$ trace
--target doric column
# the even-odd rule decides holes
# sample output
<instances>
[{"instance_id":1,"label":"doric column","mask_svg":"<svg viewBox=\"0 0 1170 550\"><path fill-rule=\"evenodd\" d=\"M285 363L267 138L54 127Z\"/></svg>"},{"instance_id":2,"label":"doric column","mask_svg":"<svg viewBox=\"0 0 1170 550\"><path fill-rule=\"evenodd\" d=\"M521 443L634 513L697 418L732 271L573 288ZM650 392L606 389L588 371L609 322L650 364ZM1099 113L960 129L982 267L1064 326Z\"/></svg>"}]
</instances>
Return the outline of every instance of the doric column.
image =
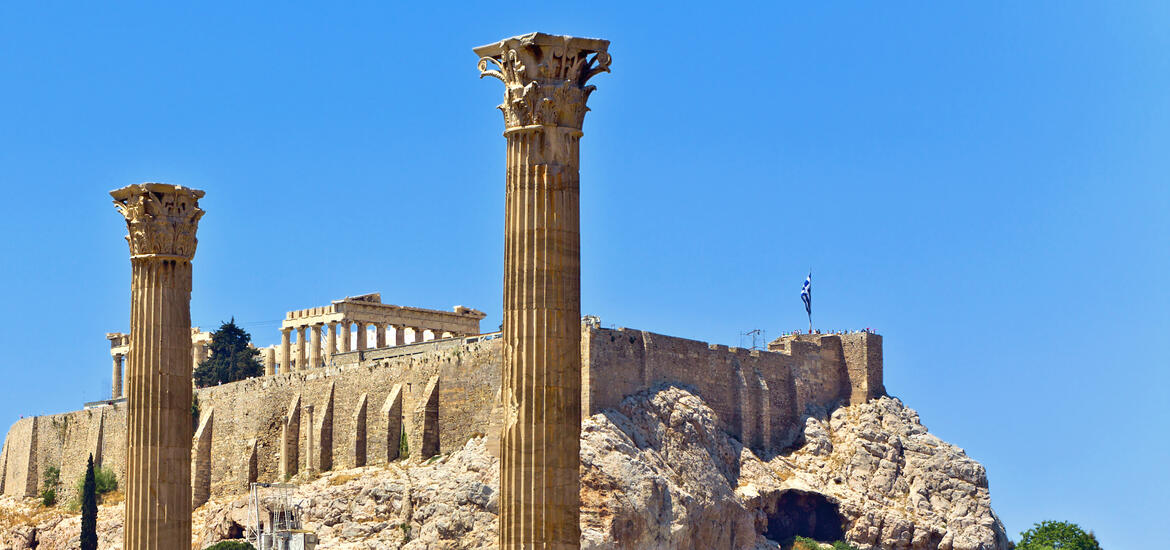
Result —
<instances>
[{"instance_id":1,"label":"doric column","mask_svg":"<svg viewBox=\"0 0 1170 550\"><path fill-rule=\"evenodd\" d=\"M284 374L290 372L291 356L291 347L290 338L291 328L281 328L281 351L279 373Z\"/></svg>"},{"instance_id":2,"label":"doric column","mask_svg":"<svg viewBox=\"0 0 1170 550\"><path fill-rule=\"evenodd\" d=\"M375 348L381 348L386 347L386 325L380 322L375 325L375 335L376 333L375 342Z\"/></svg>"},{"instance_id":3,"label":"doric column","mask_svg":"<svg viewBox=\"0 0 1170 550\"><path fill-rule=\"evenodd\" d=\"M579 548L579 446L581 417L579 195L579 143L587 98L596 87L585 84L594 75L609 71L608 41L533 33L476 48L481 76L492 76L505 83L504 113L507 142L502 399L505 416L502 429L499 509L501 550L522 549L558 550Z\"/></svg>"},{"instance_id":4,"label":"doric column","mask_svg":"<svg viewBox=\"0 0 1170 550\"><path fill-rule=\"evenodd\" d=\"M394 329L394 333L390 340L390 345L395 346L399 346L404 344L405 340L404 335L405 327L400 325L395 326L393 325L390 327Z\"/></svg>"},{"instance_id":5,"label":"doric column","mask_svg":"<svg viewBox=\"0 0 1170 550\"><path fill-rule=\"evenodd\" d=\"M326 362L328 363L332 355L338 352L337 345L337 321L332 321L328 323L328 329L326 347Z\"/></svg>"},{"instance_id":6,"label":"doric column","mask_svg":"<svg viewBox=\"0 0 1170 550\"><path fill-rule=\"evenodd\" d=\"M296 363L295 368L299 371L307 369L307 361L306 357L308 345L307 344L306 336L307 324L296 328L298 334Z\"/></svg>"},{"instance_id":7,"label":"doric column","mask_svg":"<svg viewBox=\"0 0 1170 550\"><path fill-rule=\"evenodd\" d=\"M308 364L309 368L319 368L321 365L321 331L324 323L316 323L309 327L310 335L310 345L309 360Z\"/></svg>"},{"instance_id":8,"label":"doric column","mask_svg":"<svg viewBox=\"0 0 1170 550\"><path fill-rule=\"evenodd\" d=\"M356 324L358 332L357 333L356 350L363 350L367 349L367 327L366 323L358 321Z\"/></svg>"},{"instance_id":9,"label":"doric column","mask_svg":"<svg viewBox=\"0 0 1170 550\"><path fill-rule=\"evenodd\" d=\"M117 399L122 396L123 384L123 369L122 365L123 361L123 355L117 354L113 356L113 369L112 384L111 399Z\"/></svg>"},{"instance_id":10,"label":"doric column","mask_svg":"<svg viewBox=\"0 0 1170 550\"><path fill-rule=\"evenodd\" d=\"M341 352L346 352L350 351L352 337L351 336L351 321L345 320L340 327L342 327L340 349Z\"/></svg>"},{"instance_id":11,"label":"doric column","mask_svg":"<svg viewBox=\"0 0 1170 550\"><path fill-rule=\"evenodd\" d=\"M420 327L411 327L412 337L412 343L419 343L423 342L424 336L424 329Z\"/></svg>"},{"instance_id":12,"label":"doric column","mask_svg":"<svg viewBox=\"0 0 1170 550\"><path fill-rule=\"evenodd\" d=\"M270 376L275 374L276 362L276 349L273 347L266 347L264 350L264 360L265 376Z\"/></svg>"},{"instance_id":13,"label":"doric column","mask_svg":"<svg viewBox=\"0 0 1170 550\"><path fill-rule=\"evenodd\" d=\"M110 192L116 205L128 224L132 271L131 317L130 322L131 342L125 379L128 401L124 536L124 550L154 550L188 548L191 543L191 452L192 352L190 326L191 261L195 253L197 224L203 212L197 205L204 192L179 186L152 183L129 186Z\"/></svg>"}]
</instances>

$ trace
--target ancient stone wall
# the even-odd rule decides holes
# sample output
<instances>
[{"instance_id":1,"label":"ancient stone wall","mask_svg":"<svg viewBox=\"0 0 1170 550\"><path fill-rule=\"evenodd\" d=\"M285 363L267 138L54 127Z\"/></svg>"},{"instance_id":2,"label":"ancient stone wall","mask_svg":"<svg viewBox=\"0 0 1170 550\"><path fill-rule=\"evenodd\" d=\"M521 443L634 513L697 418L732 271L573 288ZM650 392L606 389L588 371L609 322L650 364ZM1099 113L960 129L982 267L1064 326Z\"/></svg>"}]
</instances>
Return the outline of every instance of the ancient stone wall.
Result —
<instances>
[{"instance_id":1,"label":"ancient stone wall","mask_svg":"<svg viewBox=\"0 0 1170 550\"><path fill-rule=\"evenodd\" d=\"M397 458L399 424L406 433L411 458L435 450L444 454L462 446L469 438L490 432L501 382L502 340L493 334L336 354L327 367L261 377L197 391L203 440L195 441L193 456L199 495L215 496L244 490L249 482L281 480L282 428L293 404L314 407L314 426L308 426L308 414L298 414L292 442L293 473L303 472L311 459L315 467L349 468L358 464L362 450L366 464L377 465ZM691 386L717 412L723 429L757 450L780 450L797 439L800 416L811 407L825 407L840 401L866 400L882 395L882 337L869 333L787 336L769 344L772 351L745 350L630 329L604 329L586 323L582 329L582 413L587 416L618 405L628 395L662 382ZM20 420L9 430L0 459L0 493L29 497L38 493L45 466L61 467L61 500L72 498L74 482L83 474L89 452L124 481L126 456L126 403L118 401L109 406ZM310 456L306 443L312 433L317 456ZM208 477L199 476L202 461L209 461ZM433 396L437 394L438 412L435 417Z\"/></svg>"}]
</instances>

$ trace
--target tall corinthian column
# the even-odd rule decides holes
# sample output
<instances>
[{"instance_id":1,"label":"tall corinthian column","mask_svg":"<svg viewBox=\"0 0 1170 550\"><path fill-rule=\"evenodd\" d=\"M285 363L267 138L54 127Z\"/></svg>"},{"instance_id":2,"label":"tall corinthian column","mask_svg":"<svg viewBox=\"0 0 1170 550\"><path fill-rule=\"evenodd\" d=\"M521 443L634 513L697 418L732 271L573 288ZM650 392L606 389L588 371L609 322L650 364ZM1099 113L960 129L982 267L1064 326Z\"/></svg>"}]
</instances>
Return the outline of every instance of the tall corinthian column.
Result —
<instances>
[{"instance_id":1,"label":"tall corinthian column","mask_svg":"<svg viewBox=\"0 0 1170 550\"><path fill-rule=\"evenodd\" d=\"M197 224L204 212L197 206L203 191L165 184L149 183L129 186L110 192L116 205L127 221L132 269L131 338L125 378L128 401L128 446L125 503L124 550L167 550L191 547L191 483L190 476L192 376L192 349L190 326L191 261L195 253Z\"/></svg>"},{"instance_id":2,"label":"tall corinthian column","mask_svg":"<svg viewBox=\"0 0 1170 550\"><path fill-rule=\"evenodd\" d=\"M587 98L596 87L585 84L593 75L609 71L608 41L533 33L476 48L481 76L492 76L505 83L504 113L507 145L502 398L505 415L501 436L500 517L500 549L548 550L579 549L579 445L581 414L579 192L579 143Z\"/></svg>"}]
</instances>

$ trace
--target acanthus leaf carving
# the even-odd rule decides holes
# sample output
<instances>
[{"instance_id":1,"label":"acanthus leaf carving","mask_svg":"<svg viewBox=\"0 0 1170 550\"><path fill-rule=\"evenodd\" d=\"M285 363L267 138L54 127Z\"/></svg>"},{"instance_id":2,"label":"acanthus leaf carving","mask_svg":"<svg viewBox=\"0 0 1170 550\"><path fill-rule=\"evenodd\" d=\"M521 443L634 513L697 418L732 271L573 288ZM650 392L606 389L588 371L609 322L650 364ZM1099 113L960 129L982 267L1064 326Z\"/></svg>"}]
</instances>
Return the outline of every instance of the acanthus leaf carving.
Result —
<instances>
[{"instance_id":1,"label":"acanthus leaf carving","mask_svg":"<svg viewBox=\"0 0 1170 550\"><path fill-rule=\"evenodd\" d=\"M586 102L595 87L587 84L589 79L602 72L608 72L612 59L605 49L608 45L606 41L559 36L543 35L539 33L506 39L496 44L476 49L488 54L480 57L478 64L481 78L487 76L501 80L505 86L505 100L499 107L504 115L506 127L510 129L532 126L556 126L581 130L587 109Z\"/></svg>"},{"instance_id":2,"label":"acanthus leaf carving","mask_svg":"<svg viewBox=\"0 0 1170 550\"><path fill-rule=\"evenodd\" d=\"M149 183L131 185L111 192L116 207L126 220L129 233L127 237L132 257L149 256L173 257L189 260L193 258L197 245L196 232L199 220L204 212L198 205L198 200L204 195L203 191L172 185Z\"/></svg>"}]
</instances>

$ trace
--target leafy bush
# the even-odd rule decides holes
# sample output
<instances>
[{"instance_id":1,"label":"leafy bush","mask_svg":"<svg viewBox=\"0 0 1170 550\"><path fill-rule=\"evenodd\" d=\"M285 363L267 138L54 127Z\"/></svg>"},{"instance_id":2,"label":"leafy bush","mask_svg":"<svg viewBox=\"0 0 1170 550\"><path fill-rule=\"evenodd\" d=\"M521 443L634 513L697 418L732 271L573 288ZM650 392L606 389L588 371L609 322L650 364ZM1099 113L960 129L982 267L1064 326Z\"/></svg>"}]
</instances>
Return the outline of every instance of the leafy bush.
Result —
<instances>
[{"instance_id":1,"label":"leafy bush","mask_svg":"<svg viewBox=\"0 0 1170 550\"><path fill-rule=\"evenodd\" d=\"M1069 522L1043 521L1021 534L1021 541L1015 546L1016 550L1102 550L1093 533L1086 533L1077 525Z\"/></svg>"},{"instance_id":2,"label":"leafy bush","mask_svg":"<svg viewBox=\"0 0 1170 550\"><path fill-rule=\"evenodd\" d=\"M47 507L56 505L57 493L57 488L60 483L60 469L54 466L50 466L45 469L44 474L43 488L40 494L43 506Z\"/></svg>"},{"instance_id":3,"label":"leafy bush","mask_svg":"<svg viewBox=\"0 0 1170 550\"><path fill-rule=\"evenodd\" d=\"M118 484L115 473L111 468L103 467L95 467L94 472L95 495L99 497L118 489ZM84 494L85 478L84 474L78 481L76 485L78 495Z\"/></svg>"},{"instance_id":4,"label":"leafy bush","mask_svg":"<svg viewBox=\"0 0 1170 550\"><path fill-rule=\"evenodd\" d=\"M791 550L822 550L822 543L810 538L801 536L795 536L792 541ZM837 541L832 543L832 550L858 550L857 548L843 541Z\"/></svg>"},{"instance_id":5,"label":"leafy bush","mask_svg":"<svg viewBox=\"0 0 1170 550\"><path fill-rule=\"evenodd\" d=\"M254 546L247 542L241 541L223 541L208 547L204 550L255 550Z\"/></svg>"}]
</instances>

